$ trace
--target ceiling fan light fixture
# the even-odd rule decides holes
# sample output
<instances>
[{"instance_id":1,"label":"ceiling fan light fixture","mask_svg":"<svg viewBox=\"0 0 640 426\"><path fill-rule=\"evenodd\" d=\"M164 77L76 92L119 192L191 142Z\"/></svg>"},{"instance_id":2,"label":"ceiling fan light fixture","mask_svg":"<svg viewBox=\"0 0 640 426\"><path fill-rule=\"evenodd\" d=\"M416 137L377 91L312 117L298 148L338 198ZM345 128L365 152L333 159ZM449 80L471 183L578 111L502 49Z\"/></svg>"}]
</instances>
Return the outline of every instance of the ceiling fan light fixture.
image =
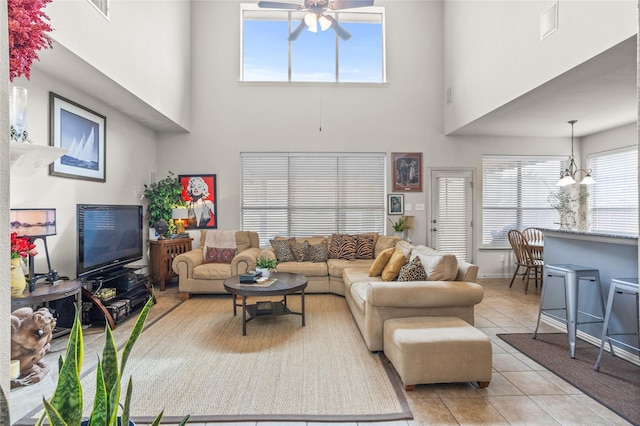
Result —
<instances>
[{"instance_id":1,"label":"ceiling fan light fixture","mask_svg":"<svg viewBox=\"0 0 640 426\"><path fill-rule=\"evenodd\" d=\"M324 31L330 28L332 24L332 22L325 16L323 15L319 17L318 22L322 31Z\"/></svg>"},{"instance_id":2,"label":"ceiling fan light fixture","mask_svg":"<svg viewBox=\"0 0 640 426\"><path fill-rule=\"evenodd\" d=\"M314 13L309 13L305 16L304 21L308 28L308 31L312 32L317 33L317 27L318 19L316 14Z\"/></svg>"}]
</instances>

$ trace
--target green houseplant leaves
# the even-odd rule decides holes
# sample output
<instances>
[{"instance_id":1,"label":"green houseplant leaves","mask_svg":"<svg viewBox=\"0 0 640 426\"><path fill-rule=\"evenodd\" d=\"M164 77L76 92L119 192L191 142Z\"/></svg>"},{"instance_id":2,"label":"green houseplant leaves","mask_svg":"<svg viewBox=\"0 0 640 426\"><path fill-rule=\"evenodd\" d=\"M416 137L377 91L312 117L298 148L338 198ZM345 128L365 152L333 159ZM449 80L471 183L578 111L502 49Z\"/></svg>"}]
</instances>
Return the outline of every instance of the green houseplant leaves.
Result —
<instances>
[{"instance_id":1,"label":"green houseplant leaves","mask_svg":"<svg viewBox=\"0 0 640 426\"><path fill-rule=\"evenodd\" d=\"M105 342L101 358L98 363L96 370L96 389L94 403L89 421L83 421L82 417L83 409L83 397L80 379L80 375L83 358L83 336L78 310L70 334L64 359L59 358L59 376L57 385L53 395L49 401L44 400L45 412L38 420L36 425L42 425L46 416L52 426L78 426L82 424L106 426L117 426L119 416L123 425L129 425L130 404L132 396L132 379L129 377L122 414L118 416L118 411L121 392L121 383L126 364L134 344L142 332L147 317L153 303L153 298L149 298L139 316L122 352L120 360L118 360L118 352L112 332L109 326L105 324ZM164 413L160 413L152 424L158 425ZM181 426L187 423L189 416L187 416L180 422Z\"/></svg>"},{"instance_id":2,"label":"green houseplant leaves","mask_svg":"<svg viewBox=\"0 0 640 426\"><path fill-rule=\"evenodd\" d=\"M147 185L145 184L143 194L145 198L149 200L147 215L149 227L154 227L158 221L162 220L169 224L171 221L173 208L183 206L185 203L181 196L183 189L177 177L170 171L166 177L158 182Z\"/></svg>"}]
</instances>

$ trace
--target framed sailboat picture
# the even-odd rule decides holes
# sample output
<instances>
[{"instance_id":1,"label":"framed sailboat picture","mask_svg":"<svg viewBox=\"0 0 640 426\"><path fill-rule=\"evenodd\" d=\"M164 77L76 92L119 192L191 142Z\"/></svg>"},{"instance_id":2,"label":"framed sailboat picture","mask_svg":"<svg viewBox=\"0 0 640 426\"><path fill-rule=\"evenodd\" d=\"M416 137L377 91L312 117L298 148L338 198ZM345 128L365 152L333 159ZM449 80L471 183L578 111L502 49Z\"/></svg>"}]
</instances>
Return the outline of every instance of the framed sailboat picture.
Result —
<instances>
[{"instance_id":1,"label":"framed sailboat picture","mask_svg":"<svg viewBox=\"0 0 640 426\"><path fill-rule=\"evenodd\" d=\"M67 153L50 165L50 175L104 182L106 181L106 117L66 98L50 92L50 146L67 149Z\"/></svg>"}]
</instances>

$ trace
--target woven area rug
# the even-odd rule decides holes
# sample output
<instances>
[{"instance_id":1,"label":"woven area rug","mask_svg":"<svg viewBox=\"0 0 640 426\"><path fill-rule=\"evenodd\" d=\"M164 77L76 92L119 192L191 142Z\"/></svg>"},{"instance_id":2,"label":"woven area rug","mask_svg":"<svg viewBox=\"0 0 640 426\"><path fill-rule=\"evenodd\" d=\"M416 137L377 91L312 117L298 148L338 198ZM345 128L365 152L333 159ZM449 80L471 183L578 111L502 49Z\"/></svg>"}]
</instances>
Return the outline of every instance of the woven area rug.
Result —
<instances>
[{"instance_id":1,"label":"woven area rug","mask_svg":"<svg viewBox=\"0 0 640 426\"><path fill-rule=\"evenodd\" d=\"M522 334L497 334L500 338L526 355L591 397L634 424L640 424L640 367L617 357L612 357L608 352L604 353L599 372L594 371L593 368L600 348L580 339L576 339L576 354L573 360L569 354L567 335L563 333L552 333L538 334L537 339L533 339L531 332Z\"/></svg>"},{"instance_id":2,"label":"woven area rug","mask_svg":"<svg viewBox=\"0 0 640 426\"><path fill-rule=\"evenodd\" d=\"M255 420L276 421L386 421L413 418L393 368L380 355L368 352L344 298L332 295L306 295L306 326L302 328L300 316L289 315L250 321L247 325L247 336L242 336L241 315L233 317L230 297L198 296L183 303L150 327L141 335L133 350L125 374L133 377L132 419L138 422L148 422L164 409L163 422L177 421L187 414L191 415L190 422L241 421ZM92 371L82 381L86 401L92 401L95 376ZM289 296L289 307L299 311L299 296Z\"/></svg>"}]
</instances>

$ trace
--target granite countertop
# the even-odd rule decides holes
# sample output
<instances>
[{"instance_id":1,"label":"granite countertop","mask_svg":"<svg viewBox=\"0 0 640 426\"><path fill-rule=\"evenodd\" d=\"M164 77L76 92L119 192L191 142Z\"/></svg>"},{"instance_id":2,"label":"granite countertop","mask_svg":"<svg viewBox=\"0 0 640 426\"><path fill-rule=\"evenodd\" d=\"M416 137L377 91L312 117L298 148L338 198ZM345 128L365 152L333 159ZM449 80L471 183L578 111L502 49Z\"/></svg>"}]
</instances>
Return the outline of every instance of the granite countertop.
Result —
<instances>
[{"instance_id":1,"label":"granite countertop","mask_svg":"<svg viewBox=\"0 0 640 426\"><path fill-rule=\"evenodd\" d=\"M625 234L625 233L599 232L563 229L539 228L544 232L550 232L562 234L579 236L581 235L587 237L596 237L615 238L633 240L638 240L638 235L629 233Z\"/></svg>"}]
</instances>

